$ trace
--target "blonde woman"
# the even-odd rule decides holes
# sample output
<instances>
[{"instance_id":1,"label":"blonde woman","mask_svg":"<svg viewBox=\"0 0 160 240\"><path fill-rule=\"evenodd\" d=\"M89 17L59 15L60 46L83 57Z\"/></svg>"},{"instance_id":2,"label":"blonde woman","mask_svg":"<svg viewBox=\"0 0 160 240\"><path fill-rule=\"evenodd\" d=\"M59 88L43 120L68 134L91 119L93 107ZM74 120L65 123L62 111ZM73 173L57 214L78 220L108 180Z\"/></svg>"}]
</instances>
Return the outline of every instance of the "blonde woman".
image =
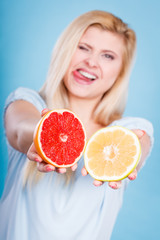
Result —
<instances>
[{"instance_id":1,"label":"blonde woman","mask_svg":"<svg viewBox=\"0 0 160 240\"><path fill-rule=\"evenodd\" d=\"M15 240L30 240L34 239L43 240L79 240L104 240L110 239L116 218L122 203L124 190L129 180L135 179L139 170L150 152L153 141L153 133L152 124L146 119L130 117L123 118L123 114L127 97L129 76L134 58L136 46L136 37L134 31L127 26L123 21L111 14L103 11L92 11L82 15L73 21L60 37L54 49L47 79L40 91L36 92L30 89L18 88L7 98L5 109L5 125L9 154L9 167L5 187L0 206L1 228L0 239ZM48 110L44 108L52 109L57 108L68 108L77 114L84 124L88 139L96 130L109 125L121 125L133 130L139 137L142 149L142 155L138 167L127 178L120 182L110 182L109 184L94 180L88 175L86 170L83 166L83 157L71 169L69 173L63 168L58 169L44 162L36 152L33 142L33 133L38 120Z\"/></svg>"}]
</instances>

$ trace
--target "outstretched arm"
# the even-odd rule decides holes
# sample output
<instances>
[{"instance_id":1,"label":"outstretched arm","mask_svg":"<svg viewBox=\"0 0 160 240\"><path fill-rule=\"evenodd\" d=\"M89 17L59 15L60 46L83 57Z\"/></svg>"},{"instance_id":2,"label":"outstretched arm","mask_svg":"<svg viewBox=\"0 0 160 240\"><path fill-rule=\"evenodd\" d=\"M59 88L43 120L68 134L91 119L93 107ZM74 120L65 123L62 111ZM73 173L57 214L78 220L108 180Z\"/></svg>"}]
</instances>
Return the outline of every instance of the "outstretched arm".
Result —
<instances>
[{"instance_id":1,"label":"outstretched arm","mask_svg":"<svg viewBox=\"0 0 160 240\"><path fill-rule=\"evenodd\" d=\"M41 117L39 111L30 103L26 101L22 100L18 100L16 101L15 101L9 105L6 111L5 118L5 123L6 133L8 140L12 147L21 152L26 154L33 140L33 133L36 125Z\"/></svg>"},{"instance_id":2,"label":"outstretched arm","mask_svg":"<svg viewBox=\"0 0 160 240\"><path fill-rule=\"evenodd\" d=\"M27 154L27 156L29 160L37 162L37 169L42 172L48 172L56 170L56 171L60 173L64 173L66 172L66 168L56 168L53 166L44 162L42 158L37 154L33 141L33 136L35 128L41 117L41 115L38 110L34 107L34 105L26 101L22 100L17 100L9 105L6 111L5 118L5 123L6 133L8 140L12 147L21 152L25 154ZM71 168L73 172L77 167L77 164L76 164ZM42 111L42 116L49 110L47 109L46 109Z\"/></svg>"}]
</instances>

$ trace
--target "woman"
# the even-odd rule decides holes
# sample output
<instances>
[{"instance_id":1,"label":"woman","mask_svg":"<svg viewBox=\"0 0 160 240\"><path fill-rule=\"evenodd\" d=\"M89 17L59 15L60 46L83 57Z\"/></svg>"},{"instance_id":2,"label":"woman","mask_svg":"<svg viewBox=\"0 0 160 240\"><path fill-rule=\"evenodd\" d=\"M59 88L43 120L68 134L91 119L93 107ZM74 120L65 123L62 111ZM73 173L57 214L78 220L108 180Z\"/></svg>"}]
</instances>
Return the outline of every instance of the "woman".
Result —
<instances>
[{"instance_id":1,"label":"woman","mask_svg":"<svg viewBox=\"0 0 160 240\"><path fill-rule=\"evenodd\" d=\"M24 240L33 239L59 240L84 239L110 239L115 221L122 203L124 190L128 182L128 179L132 180L136 178L138 172L151 149L153 135L152 124L143 118L122 118L127 96L129 75L134 57L136 45L135 32L118 18L109 13L102 11L91 11L81 16L73 21L59 39L54 49L47 80L39 93L29 89L20 88L11 94L7 100L5 108L5 124L9 153L9 168L0 208L3 221L1 219L1 239L16 240L23 238ZM83 165L83 158L68 171L64 168L57 168L45 163L36 152L33 142L33 133L36 125L40 118L47 110L43 108L68 108L77 114L84 124L88 138L96 131L105 126L112 125L121 125L133 130L139 137L142 149L142 156L137 168L124 180L107 184L91 179ZM29 160L25 159L27 154Z\"/></svg>"}]
</instances>

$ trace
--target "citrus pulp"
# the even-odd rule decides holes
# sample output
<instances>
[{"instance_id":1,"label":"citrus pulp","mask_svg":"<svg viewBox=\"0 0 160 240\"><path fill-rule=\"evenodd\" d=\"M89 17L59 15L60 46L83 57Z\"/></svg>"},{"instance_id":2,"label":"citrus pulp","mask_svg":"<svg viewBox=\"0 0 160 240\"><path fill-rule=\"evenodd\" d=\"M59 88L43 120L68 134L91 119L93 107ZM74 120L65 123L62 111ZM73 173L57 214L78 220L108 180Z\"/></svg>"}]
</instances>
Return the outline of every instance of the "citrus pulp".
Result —
<instances>
[{"instance_id":1,"label":"citrus pulp","mask_svg":"<svg viewBox=\"0 0 160 240\"><path fill-rule=\"evenodd\" d=\"M140 158L141 154L141 148L140 143L138 138L134 132L126 128L118 126L114 126L108 127L102 129L98 131L94 134L92 136L87 143L84 155L85 167L88 172L94 179L104 181L117 181L122 179L128 176L136 167Z\"/></svg>"},{"instance_id":2,"label":"citrus pulp","mask_svg":"<svg viewBox=\"0 0 160 240\"><path fill-rule=\"evenodd\" d=\"M86 136L84 128L82 123L74 113L68 110L62 109L54 110L50 111L45 114L37 125L34 135L34 142L37 152L45 162L46 162L57 167L70 167L76 163L80 158L82 156L86 141Z\"/></svg>"}]
</instances>

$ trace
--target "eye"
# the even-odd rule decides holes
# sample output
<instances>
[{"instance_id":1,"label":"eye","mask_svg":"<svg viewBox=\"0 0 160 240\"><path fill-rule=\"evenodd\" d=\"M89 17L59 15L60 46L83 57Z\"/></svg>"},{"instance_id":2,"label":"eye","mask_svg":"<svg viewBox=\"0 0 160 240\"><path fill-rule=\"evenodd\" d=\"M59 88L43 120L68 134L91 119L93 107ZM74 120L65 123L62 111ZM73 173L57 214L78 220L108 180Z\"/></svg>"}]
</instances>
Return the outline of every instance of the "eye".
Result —
<instances>
[{"instance_id":1,"label":"eye","mask_svg":"<svg viewBox=\"0 0 160 240\"><path fill-rule=\"evenodd\" d=\"M114 58L114 56L110 54L106 54L108 53L104 54L104 57L107 59L109 59L113 60Z\"/></svg>"},{"instance_id":2,"label":"eye","mask_svg":"<svg viewBox=\"0 0 160 240\"><path fill-rule=\"evenodd\" d=\"M84 45L80 45L77 47L81 50L88 51L87 47L83 46Z\"/></svg>"}]
</instances>

